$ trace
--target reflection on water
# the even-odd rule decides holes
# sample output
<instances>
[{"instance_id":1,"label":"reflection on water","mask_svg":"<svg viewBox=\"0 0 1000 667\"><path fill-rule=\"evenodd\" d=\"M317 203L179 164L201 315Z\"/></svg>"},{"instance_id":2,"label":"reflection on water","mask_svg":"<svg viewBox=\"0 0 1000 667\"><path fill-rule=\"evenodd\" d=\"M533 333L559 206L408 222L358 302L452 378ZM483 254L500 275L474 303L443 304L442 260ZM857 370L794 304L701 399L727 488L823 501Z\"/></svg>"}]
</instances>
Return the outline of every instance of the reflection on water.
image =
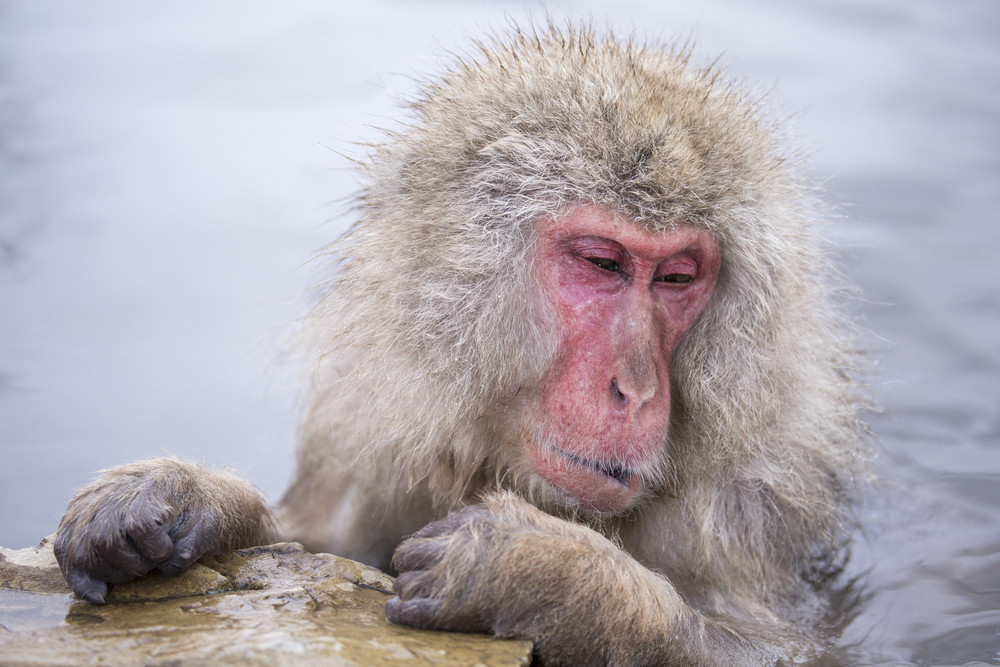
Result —
<instances>
[{"instance_id":1,"label":"reflection on water","mask_svg":"<svg viewBox=\"0 0 1000 667\"><path fill-rule=\"evenodd\" d=\"M316 278L307 258L338 232L340 203L355 187L341 153L355 153L350 143L400 115L392 102L413 84L406 75L432 70L440 49L460 49L468 35L502 22L501 9L484 5L369 3L349 14L322 1L206 8L193 2L145 4L109 0L89 3L0 3L0 348L0 545L22 548L54 529L71 491L96 468L165 451L237 467L275 498L289 476L295 417L295 374L273 361L288 322L302 313L309 298L295 296ZM716 0L679 7L649 0L609 10L598 2L578 2L581 12L656 34L693 35L706 58L720 53L732 72L774 86L774 104L816 153L810 163L843 216L831 229L841 243L844 271L862 289L858 313L881 362L870 381L881 411L871 422L883 445L889 487L870 501L846 576L857 578L855 615L832 619L856 664L1000 664L1000 272L996 268L1000 233L1000 4L989 0L940 3L897 0L879 3Z\"/></svg>"},{"instance_id":2,"label":"reflection on water","mask_svg":"<svg viewBox=\"0 0 1000 667\"><path fill-rule=\"evenodd\" d=\"M58 626L66 622L67 612L73 604L69 596L62 594L45 594L12 590L0 588L0 605L4 610L3 622L0 626L0 632L29 632Z\"/></svg>"}]
</instances>

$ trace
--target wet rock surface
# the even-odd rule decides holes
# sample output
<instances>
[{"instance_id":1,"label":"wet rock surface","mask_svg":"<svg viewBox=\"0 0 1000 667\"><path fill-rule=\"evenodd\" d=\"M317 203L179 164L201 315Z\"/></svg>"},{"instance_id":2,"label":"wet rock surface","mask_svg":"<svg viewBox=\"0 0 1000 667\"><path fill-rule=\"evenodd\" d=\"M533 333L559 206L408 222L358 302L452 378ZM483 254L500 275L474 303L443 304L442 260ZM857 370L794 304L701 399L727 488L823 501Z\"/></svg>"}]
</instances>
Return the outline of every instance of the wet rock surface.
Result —
<instances>
[{"instance_id":1,"label":"wet rock surface","mask_svg":"<svg viewBox=\"0 0 1000 667\"><path fill-rule=\"evenodd\" d=\"M113 587L107 605L96 606L74 599L63 581L53 555L49 538L36 548L16 550L0 548L0 661L5 665L80 664L177 665L226 664L257 665L366 665L391 664L480 665L530 665L531 643L495 640L483 635L423 631L395 626L384 620L383 605L394 590L394 579L376 569L330 554L311 554L292 542L236 551L205 559L177 577L151 574L132 583Z\"/></svg>"}]
</instances>

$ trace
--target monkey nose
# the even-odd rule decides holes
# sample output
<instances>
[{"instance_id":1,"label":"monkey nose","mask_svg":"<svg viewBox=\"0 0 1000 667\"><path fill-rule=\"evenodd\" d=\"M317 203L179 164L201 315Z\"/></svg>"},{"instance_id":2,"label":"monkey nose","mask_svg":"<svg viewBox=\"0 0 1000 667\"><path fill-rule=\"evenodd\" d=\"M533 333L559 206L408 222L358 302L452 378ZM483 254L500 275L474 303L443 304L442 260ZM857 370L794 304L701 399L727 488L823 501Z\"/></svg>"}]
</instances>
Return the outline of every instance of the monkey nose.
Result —
<instances>
[{"instance_id":1,"label":"monkey nose","mask_svg":"<svg viewBox=\"0 0 1000 667\"><path fill-rule=\"evenodd\" d=\"M633 416L639 411L654 397L657 392L656 384L650 381L641 383L624 381L621 376L611 378L609 393L610 402L613 409L620 412L629 413Z\"/></svg>"},{"instance_id":2,"label":"monkey nose","mask_svg":"<svg viewBox=\"0 0 1000 667\"><path fill-rule=\"evenodd\" d=\"M612 402L618 407L622 409L627 408L629 401L629 397L619 389L617 378L612 378L611 383L611 394Z\"/></svg>"}]
</instances>

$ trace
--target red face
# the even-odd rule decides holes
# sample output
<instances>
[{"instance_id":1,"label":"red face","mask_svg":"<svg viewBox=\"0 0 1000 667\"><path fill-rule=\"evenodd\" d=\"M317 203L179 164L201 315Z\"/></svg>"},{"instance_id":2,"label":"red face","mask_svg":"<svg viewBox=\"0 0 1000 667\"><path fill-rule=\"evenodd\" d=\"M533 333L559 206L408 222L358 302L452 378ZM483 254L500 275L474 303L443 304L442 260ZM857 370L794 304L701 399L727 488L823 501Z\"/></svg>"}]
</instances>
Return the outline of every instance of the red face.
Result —
<instances>
[{"instance_id":1,"label":"red face","mask_svg":"<svg viewBox=\"0 0 1000 667\"><path fill-rule=\"evenodd\" d=\"M666 438L670 413L669 364L674 347L707 306L721 265L719 247L707 233L683 226L656 235L630 221L597 207L580 207L540 225L535 280L553 306L561 335L557 360L542 383L528 459L533 471L578 505L602 512L621 512L640 494L643 475L655 467Z\"/></svg>"}]
</instances>

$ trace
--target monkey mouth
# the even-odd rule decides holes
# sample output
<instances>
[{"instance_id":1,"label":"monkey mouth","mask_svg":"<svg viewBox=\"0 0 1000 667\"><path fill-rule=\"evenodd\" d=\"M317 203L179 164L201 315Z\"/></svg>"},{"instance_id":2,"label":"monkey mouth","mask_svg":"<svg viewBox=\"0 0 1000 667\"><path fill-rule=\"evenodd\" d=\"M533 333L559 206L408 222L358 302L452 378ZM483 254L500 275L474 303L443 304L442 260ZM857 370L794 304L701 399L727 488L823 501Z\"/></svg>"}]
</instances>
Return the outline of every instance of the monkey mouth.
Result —
<instances>
[{"instance_id":1,"label":"monkey mouth","mask_svg":"<svg viewBox=\"0 0 1000 667\"><path fill-rule=\"evenodd\" d=\"M629 508L639 498L642 485L640 472L624 463L594 460L572 453L543 440L539 439L529 458L529 464L540 478L561 495L567 506L589 510L611 515L618 514Z\"/></svg>"},{"instance_id":2,"label":"monkey mouth","mask_svg":"<svg viewBox=\"0 0 1000 667\"><path fill-rule=\"evenodd\" d=\"M633 473L627 468L619 464L607 464L585 459L548 444L548 448L563 458L579 466L604 475L614 480L625 487L629 487Z\"/></svg>"}]
</instances>

